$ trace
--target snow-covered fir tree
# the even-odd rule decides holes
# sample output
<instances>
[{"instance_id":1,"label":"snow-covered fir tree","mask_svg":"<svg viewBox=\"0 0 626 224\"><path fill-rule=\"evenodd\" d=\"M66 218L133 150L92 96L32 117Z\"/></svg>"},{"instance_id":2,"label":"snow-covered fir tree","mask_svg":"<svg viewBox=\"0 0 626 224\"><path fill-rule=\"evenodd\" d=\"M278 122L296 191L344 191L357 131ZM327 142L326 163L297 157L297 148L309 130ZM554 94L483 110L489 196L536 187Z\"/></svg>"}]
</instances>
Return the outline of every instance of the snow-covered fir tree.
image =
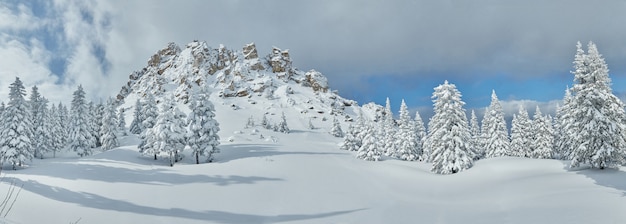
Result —
<instances>
[{"instance_id":1,"label":"snow-covered fir tree","mask_svg":"<svg viewBox=\"0 0 626 224\"><path fill-rule=\"evenodd\" d=\"M547 159L552 159L553 137L553 131L551 118L543 115L540 109L537 105L535 113L533 117L532 126L532 140L530 144L531 151L530 158Z\"/></svg>"},{"instance_id":2,"label":"snow-covered fir tree","mask_svg":"<svg viewBox=\"0 0 626 224\"><path fill-rule=\"evenodd\" d=\"M361 140L356 138L356 134L357 132L355 126L351 123L348 128L348 132L345 133L344 139L342 143L341 144L340 149L345 150L352 151L356 151L358 150L360 146Z\"/></svg>"},{"instance_id":3,"label":"snow-covered fir tree","mask_svg":"<svg viewBox=\"0 0 626 224\"><path fill-rule=\"evenodd\" d=\"M481 159L479 158L484 158L484 151L480 149L482 148L480 138L481 140L480 128L477 117L474 110L472 110L471 113L470 124L471 142L473 155L473 159L476 160Z\"/></svg>"},{"instance_id":4,"label":"snow-covered fir tree","mask_svg":"<svg viewBox=\"0 0 626 224\"><path fill-rule=\"evenodd\" d=\"M569 86L565 91L564 97L561 106L559 106L556 112L557 119L555 127L556 131L555 140L554 150L555 154L555 158L561 159L563 160L568 159L572 159L571 156L577 133L575 133L573 117L574 113L573 98Z\"/></svg>"},{"instance_id":5,"label":"snow-covered fir tree","mask_svg":"<svg viewBox=\"0 0 626 224\"><path fill-rule=\"evenodd\" d=\"M344 133L341 127L341 125L336 117L333 117L333 125L330 131L330 134L335 137L344 137Z\"/></svg>"},{"instance_id":6,"label":"snow-covered fir tree","mask_svg":"<svg viewBox=\"0 0 626 224\"><path fill-rule=\"evenodd\" d=\"M251 128L253 128L255 125L254 117L251 115L247 120L245 127L246 129Z\"/></svg>"},{"instance_id":7,"label":"snow-covered fir tree","mask_svg":"<svg viewBox=\"0 0 626 224\"><path fill-rule=\"evenodd\" d=\"M53 154L53 158L56 158L56 153L61 151L65 146L65 136L62 123L60 119L58 107L53 104L50 109L50 113L48 113L48 117L47 119L51 126L50 127L51 150L50 150Z\"/></svg>"},{"instance_id":8,"label":"snow-covered fir tree","mask_svg":"<svg viewBox=\"0 0 626 224\"><path fill-rule=\"evenodd\" d=\"M142 109L141 113L143 117L143 120L141 124L142 133L140 135L141 142L138 146L140 152L144 154L150 155L154 155L154 160L157 160L158 151L155 151L147 145L148 140L148 133L155 124L157 119L158 113L157 102L152 94L147 94L145 99L142 104Z\"/></svg>"},{"instance_id":9,"label":"snow-covered fir tree","mask_svg":"<svg viewBox=\"0 0 626 224\"><path fill-rule=\"evenodd\" d=\"M33 145L33 156L36 158L40 158L41 150L42 150L41 146L45 140L42 136L36 136L37 128L42 129L41 125L43 124L45 116L42 112L44 108L43 109L42 102L42 97L38 90L38 88L36 85L32 87L28 103L31 114L32 123L33 131L35 135L31 136L31 138Z\"/></svg>"},{"instance_id":10,"label":"snow-covered fir tree","mask_svg":"<svg viewBox=\"0 0 626 224\"><path fill-rule=\"evenodd\" d=\"M102 102L95 104L95 111L93 114L94 118L93 118L95 123L96 123L98 133L99 133L100 133L103 123L102 125L102 121L104 114L105 106ZM96 147L101 146L100 135L98 134L97 136L96 143Z\"/></svg>"},{"instance_id":11,"label":"snow-covered fir tree","mask_svg":"<svg viewBox=\"0 0 626 224\"><path fill-rule=\"evenodd\" d=\"M414 125L409 113L407 106L404 100L402 100L400 109L399 114L399 127L396 136L396 143L397 149L393 157L403 160L412 161L417 160L419 156L416 150L417 148L417 142L418 138L416 130L416 126Z\"/></svg>"},{"instance_id":12,"label":"snow-covered fir tree","mask_svg":"<svg viewBox=\"0 0 626 224\"><path fill-rule=\"evenodd\" d=\"M62 149L68 147L70 142L69 137L71 131L70 129L70 125L71 121L69 121L70 117L69 111L68 111L67 107L60 102L58 103L57 109L58 115L57 113L59 123L59 127L62 131L59 134L59 143L61 147L60 149Z\"/></svg>"},{"instance_id":13,"label":"snow-covered fir tree","mask_svg":"<svg viewBox=\"0 0 626 224\"><path fill-rule=\"evenodd\" d=\"M16 80L10 85L9 102L2 114L0 134L0 155L2 156L1 161L2 164L11 164L15 170L17 166L20 166L33 158L33 146L31 138L33 135L33 129L30 109L28 103L25 99L25 89L20 79L16 77Z\"/></svg>"},{"instance_id":14,"label":"snow-covered fir tree","mask_svg":"<svg viewBox=\"0 0 626 224\"><path fill-rule=\"evenodd\" d=\"M126 128L125 113L125 109L122 107L120 107L117 114L118 129L119 133L123 136L126 136L127 134Z\"/></svg>"},{"instance_id":15,"label":"snow-covered fir tree","mask_svg":"<svg viewBox=\"0 0 626 224\"><path fill-rule=\"evenodd\" d=\"M396 129L395 122L393 118L393 113L391 110L390 101L388 96L386 100L386 105L384 111L384 116L382 120L382 129L380 139L382 142L383 151L386 156L391 156L395 155L397 149L395 144L396 134Z\"/></svg>"},{"instance_id":16,"label":"snow-covered fir tree","mask_svg":"<svg viewBox=\"0 0 626 224\"><path fill-rule=\"evenodd\" d=\"M92 136L94 144L91 147L93 148L101 146L100 135L101 120L98 120L99 113L97 105L91 101L87 103L87 118L89 130Z\"/></svg>"},{"instance_id":17,"label":"snow-covered fir tree","mask_svg":"<svg viewBox=\"0 0 626 224\"><path fill-rule=\"evenodd\" d=\"M419 111L416 111L413 123L415 127L414 128L416 135L416 149L415 149L417 154L420 158L417 159L421 160L428 160L425 156L424 157L425 153L424 143L426 139L426 135L427 135L425 126L420 114Z\"/></svg>"},{"instance_id":18,"label":"snow-covered fir tree","mask_svg":"<svg viewBox=\"0 0 626 224\"><path fill-rule=\"evenodd\" d=\"M289 133L290 131L290 130L287 124L286 118L284 112L283 112L281 116L281 120L275 127L275 131L285 133Z\"/></svg>"},{"instance_id":19,"label":"snow-covered fir tree","mask_svg":"<svg viewBox=\"0 0 626 224\"><path fill-rule=\"evenodd\" d=\"M362 131L364 133L364 137L362 139L362 143L357 152L357 158L360 159L370 161L380 161L383 153L382 151L383 143L379 138L379 132L382 132L382 128L375 123L366 124L366 125Z\"/></svg>"},{"instance_id":20,"label":"snow-covered fir tree","mask_svg":"<svg viewBox=\"0 0 626 224\"><path fill-rule=\"evenodd\" d=\"M187 122L189 130L187 138L187 144L192 151L191 154L195 159L197 164L199 164L199 156L206 156L206 162L212 162L214 158L214 154L220 152L218 147L220 143L218 133L220 129L219 124L214 118L215 117L215 113L214 105L209 100L208 94L206 90L202 90L192 95L190 106L191 111L187 118Z\"/></svg>"},{"instance_id":21,"label":"snow-covered fir tree","mask_svg":"<svg viewBox=\"0 0 626 224\"><path fill-rule=\"evenodd\" d=\"M35 147L34 154L33 154L36 158L43 159L45 153L53 151L53 137L51 132L53 128L52 119L49 115L50 111L48 109L48 100L42 96L39 100L38 110L37 114L38 118L33 120L37 120L38 125L34 127L34 134L33 138L36 142Z\"/></svg>"},{"instance_id":22,"label":"snow-covered fir tree","mask_svg":"<svg viewBox=\"0 0 626 224\"><path fill-rule=\"evenodd\" d=\"M589 42L587 54L585 54L579 41L577 45L577 51L574 62L574 84L572 88L573 96L572 111L572 127L574 136L571 166L576 168L582 164L589 164L594 168L604 168L622 165L626 162L626 115L624 109L624 103L612 93L611 82L608 72L608 67L594 43Z\"/></svg>"},{"instance_id":23,"label":"snow-covered fir tree","mask_svg":"<svg viewBox=\"0 0 626 224\"><path fill-rule=\"evenodd\" d=\"M95 142L94 135L90 132L94 129L92 128L90 122L91 117L85 99L85 93L83 90L82 85L79 85L77 89L73 94L73 99L71 105L70 133L69 134L69 149L75 152L81 157L88 156L93 154L92 148L95 147Z\"/></svg>"},{"instance_id":24,"label":"snow-covered fir tree","mask_svg":"<svg viewBox=\"0 0 626 224\"><path fill-rule=\"evenodd\" d=\"M431 151L430 159L433 163L431 171L440 174L449 174L456 173L473 167L473 160L471 150L471 136L469 128L469 124L463 107L465 103L461 99L461 94L456 88L455 84L449 84L447 80L443 84L436 87L432 97L434 104L434 114L429 123L429 130L426 145Z\"/></svg>"},{"instance_id":25,"label":"snow-covered fir tree","mask_svg":"<svg viewBox=\"0 0 626 224\"><path fill-rule=\"evenodd\" d=\"M142 131L141 124L143 120L143 117L141 113L142 109L142 104L140 100L138 99L137 98L135 105L133 115L133 119L130 125L129 131L133 134L140 134Z\"/></svg>"},{"instance_id":26,"label":"snow-covered fir tree","mask_svg":"<svg viewBox=\"0 0 626 224\"><path fill-rule=\"evenodd\" d=\"M183 150L186 144L186 132L184 115L174 103L174 95L165 97L159 108L159 112L154 126L148 130L146 146L150 149L148 153L153 154L151 153L157 154L164 153L168 155L171 167L180 159L179 155Z\"/></svg>"},{"instance_id":27,"label":"snow-covered fir tree","mask_svg":"<svg viewBox=\"0 0 626 224\"><path fill-rule=\"evenodd\" d=\"M263 114L263 116L261 122L261 126L267 129L271 129L272 126L268 120L266 114Z\"/></svg>"},{"instance_id":28,"label":"snow-covered fir tree","mask_svg":"<svg viewBox=\"0 0 626 224\"><path fill-rule=\"evenodd\" d=\"M101 146L102 150L109 150L119 146L118 133L118 123L116 115L116 106L112 98L109 98L106 105L104 109L104 113L101 121L102 125L100 131L100 137L102 145Z\"/></svg>"},{"instance_id":29,"label":"snow-covered fir tree","mask_svg":"<svg viewBox=\"0 0 626 224\"><path fill-rule=\"evenodd\" d=\"M520 105L518 113L514 115L512 122L511 133L511 156L524 157L531 157L532 148L531 143L533 140L535 133L533 129L533 124L529 116L527 111L522 104Z\"/></svg>"},{"instance_id":30,"label":"snow-covered fir tree","mask_svg":"<svg viewBox=\"0 0 626 224\"><path fill-rule=\"evenodd\" d=\"M315 128L315 127L312 122L312 118L310 118L309 117L308 122L307 128L310 130L314 130Z\"/></svg>"},{"instance_id":31,"label":"snow-covered fir tree","mask_svg":"<svg viewBox=\"0 0 626 224\"><path fill-rule=\"evenodd\" d=\"M501 105L494 90L493 89L491 97L491 104L486 110L482 123L481 132L481 145L485 153L486 158L490 158L511 155L509 147L510 145L506 122L504 118L504 113Z\"/></svg>"}]
</instances>

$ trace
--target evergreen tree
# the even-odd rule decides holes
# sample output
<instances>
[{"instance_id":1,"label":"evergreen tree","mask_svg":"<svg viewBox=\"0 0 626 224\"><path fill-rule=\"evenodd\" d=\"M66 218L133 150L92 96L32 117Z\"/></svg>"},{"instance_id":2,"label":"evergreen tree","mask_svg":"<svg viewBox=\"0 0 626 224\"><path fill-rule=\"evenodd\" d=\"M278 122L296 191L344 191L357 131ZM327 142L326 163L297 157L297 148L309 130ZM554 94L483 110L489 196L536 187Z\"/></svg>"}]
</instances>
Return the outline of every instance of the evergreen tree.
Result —
<instances>
[{"instance_id":1,"label":"evergreen tree","mask_svg":"<svg viewBox=\"0 0 626 224\"><path fill-rule=\"evenodd\" d=\"M252 115L247 119L247 121L245 127L246 129L251 128L253 128L255 125L254 119Z\"/></svg>"},{"instance_id":2,"label":"evergreen tree","mask_svg":"<svg viewBox=\"0 0 626 224\"><path fill-rule=\"evenodd\" d=\"M532 128L532 140L530 143L531 153L529 157L533 158L544 159L548 159L552 158L553 135L553 131L551 118L547 116L543 116L539 107L537 105L536 111L533 117Z\"/></svg>"},{"instance_id":3,"label":"evergreen tree","mask_svg":"<svg viewBox=\"0 0 626 224\"><path fill-rule=\"evenodd\" d=\"M87 103L87 117L88 129L92 136L93 142L93 143L90 148L100 147L101 145L100 136L101 120L102 119L98 120L98 110L97 105L96 105L91 101Z\"/></svg>"},{"instance_id":4,"label":"evergreen tree","mask_svg":"<svg viewBox=\"0 0 626 224\"><path fill-rule=\"evenodd\" d=\"M396 131L395 122L393 118L393 113L391 110L390 101L388 97L386 100L386 105L384 111L384 116L382 122L382 126L383 130L381 132L380 140L383 141L382 144L384 155L391 156L395 155L397 149L395 143Z\"/></svg>"},{"instance_id":5,"label":"evergreen tree","mask_svg":"<svg viewBox=\"0 0 626 224\"><path fill-rule=\"evenodd\" d=\"M70 142L69 138L70 130L70 125L71 121L69 121L70 117L69 112L66 106L59 102L58 107L58 114L59 128L61 129L59 141L60 141L61 149L68 147Z\"/></svg>"},{"instance_id":6,"label":"evergreen tree","mask_svg":"<svg viewBox=\"0 0 626 224\"><path fill-rule=\"evenodd\" d=\"M490 158L511 155L509 148L510 143L509 141L507 127L504 117L504 113L494 89L491 96L491 103L485 113L482 123L481 145L485 152L486 158Z\"/></svg>"},{"instance_id":7,"label":"evergreen tree","mask_svg":"<svg viewBox=\"0 0 626 224\"><path fill-rule=\"evenodd\" d=\"M38 125L34 127L34 135L33 137L35 144L34 156L38 158L43 159L44 153L48 152L53 151L53 137L51 132L53 128L52 119L49 115L48 105L48 100L42 96L39 100L37 116L39 117L33 120L37 121Z\"/></svg>"},{"instance_id":8,"label":"evergreen tree","mask_svg":"<svg viewBox=\"0 0 626 224\"><path fill-rule=\"evenodd\" d=\"M125 117L125 110L122 106L121 108L120 106L117 118L118 124L117 123L118 131L122 134L120 135L125 136L127 135Z\"/></svg>"},{"instance_id":9,"label":"evergreen tree","mask_svg":"<svg viewBox=\"0 0 626 224\"><path fill-rule=\"evenodd\" d=\"M154 160L157 160L157 156L158 152L150 149L147 143L149 141L148 137L148 133L155 124L158 116L158 111L154 97L152 94L148 94L145 100L142 104L142 112L143 120L141 124L142 133L140 135L141 142L138 146L141 153L146 154L154 154Z\"/></svg>"},{"instance_id":10,"label":"evergreen tree","mask_svg":"<svg viewBox=\"0 0 626 224\"><path fill-rule=\"evenodd\" d=\"M524 157L531 157L531 153L532 149L531 144L534 138L533 124L531 121L527 111L521 104L517 115L514 115L512 122L511 135L511 156Z\"/></svg>"},{"instance_id":11,"label":"evergreen tree","mask_svg":"<svg viewBox=\"0 0 626 224\"><path fill-rule=\"evenodd\" d=\"M30 109L28 103L25 99L25 89L20 79L16 77L16 80L10 85L9 102L2 115L2 128L0 131L0 153L2 156L1 160L2 164L9 163L16 169L16 166L21 166L25 161L33 159L33 147L31 138L33 135L33 129Z\"/></svg>"},{"instance_id":12,"label":"evergreen tree","mask_svg":"<svg viewBox=\"0 0 626 224\"><path fill-rule=\"evenodd\" d=\"M378 132L382 131L381 127L375 124L367 125L363 128L364 138L362 139L362 143L357 152L357 158L360 159L370 161L380 161L382 153L380 149L382 148L382 142L380 141L378 136L380 136Z\"/></svg>"},{"instance_id":13,"label":"evergreen tree","mask_svg":"<svg viewBox=\"0 0 626 224\"><path fill-rule=\"evenodd\" d=\"M333 125L329 133L335 137L344 137L344 133L338 120L336 117L333 117Z\"/></svg>"},{"instance_id":14,"label":"evergreen tree","mask_svg":"<svg viewBox=\"0 0 626 224\"><path fill-rule=\"evenodd\" d=\"M281 121L277 125L275 129L277 129L274 131L285 133L289 134L290 130L287 124L286 119L284 112L283 112L281 116Z\"/></svg>"},{"instance_id":15,"label":"evergreen tree","mask_svg":"<svg viewBox=\"0 0 626 224\"><path fill-rule=\"evenodd\" d=\"M455 84L449 84L447 80L443 84L436 87L432 97L434 104L434 114L429 123L429 130L426 145L431 151L430 159L433 163L432 172L442 174L449 174L456 173L471 168L473 164L471 149L471 136L465 110L463 107L465 103L461 99L461 94L456 88Z\"/></svg>"},{"instance_id":16,"label":"evergreen tree","mask_svg":"<svg viewBox=\"0 0 626 224\"><path fill-rule=\"evenodd\" d=\"M557 124L555 128L557 129L557 133L555 143L555 153L557 158L564 159L572 159L572 151L576 140L575 135L576 137L577 133L575 133L573 117L574 114L573 97L571 94L570 88L566 88L565 93L563 100L563 105L558 108L556 113L557 117Z\"/></svg>"},{"instance_id":17,"label":"evergreen tree","mask_svg":"<svg viewBox=\"0 0 626 224\"><path fill-rule=\"evenodd\" d=\"M408 109L404 100L402 100L400 109L399 114L399 126L396 137L396 142L397 150L393 156L399 159L403 160L412 161L417 160L419 156L416 150L417 148L417 143L418 135L417 137L416 127L413 122L409 114Z\"/></svg>"},{"instance_id":18,"label":"evergreen tree","mask_svg":"<svg viewBox=\"0 0 626 224\"><path fill-rule=\"evenodd\" d=\"M97 128L95 129L98 133L96 140L96 147L100 147L102 144L101 140L100 139L100 134L103 123L102 121L104 116L105 105L101 102L95 105L95 110L92 114L95 125Z\"/></svg>"},{"instance_id":19,"label":"evergreen tree","mask_svg":"<svg viewBox=\"0 0 626 224\"><path fill-rule=\"evenodd\" d=\"M102 146L101 145L102 150L109 150L119 146L118 135L118 122L116 116L116 106L112 98L109 98L107 101L101 123L102 125L100 131Z\"/></svg>"},{"instance_id":20,"label":"evergreen tree","mask_svg":"<svg viewBox=\"0 0 626 224\"><path fill-rule=\"evenodd\" d=\"M480 132L480 128L477 117L474 110L472 110L471 113L470 124L471 142L473 154L474 154L473 159L476 160L481 159L479 158L484 158L484 150L481 150L482 147L480 143L481 136Z\"/></svg>"},{"instance_id":21,"label":"evergreen tree","mask_svg":"<svg viewBox=\"0 0 626 224\"><path fill-rule=\"evenodd\" d=\"M588 45L588 51L585 55L579 42L577 46L577 52L574 62L574 79L575 83L572 88L573 98L571 115L573 140L571 147L573 146L571 167L577 167L584 163L590 164L594 168L614 167L625 163L626 153L626 117L624 109L624 103L612 93L611 82L608 72L608 66L598 51L596 45L591 42Z\"/></svg>"},{"instance_id":22,"label":"evergreen tree","mask_svg":"<svg viewBox=\"0 0 626 224\"><path fill-rule=\"evenodd\" d=\"M206 162L212 162L214 158L213 154L219 152L218 146L220 143L218 133L220 129L219 124L214 118L215 117L214 110L215 112L214 106L209 100L206 90L202 90L201 92L193 94L190 105L191 112L188 114L187 121L189 129L187 139L187 143L192 151L191 154L195 159L197 164L199 164L199 156L207 156Z\"/></svg>"},{"instance_id":23,"label":"evergreen tree","mask_svg":"<svg viewBox=\"0 0 626 224\"><path fill-rule=\"evenodd\" d=\"M60 119L59 110L55 105L52 105L50 111L48 118L48 122L49 122L51 126L50 130L51 138L50 136L51 142L51 151L54 159L56 157L56 153L61 151L65 146L65 130L61 127L63 127L62 123Z\"/></svg>"},{"instance_id":24,"label":"evergreen tree","mask_svg":"<svg viewBox=\"0 0 626 224\"><path fill-rule=\"evenodd\" d=\"M184 115L175 105L174 96L166 97L160 106L156 122L152 128L148 132L148 141L145 145L150 149L148 153L155 154L164 153L169 156L170 166L173 166L175 162L178 162L179 158L179 153L181 153L186 144L186 135Z\"/></svg>"},{"instance_id":25,"label":"evergreen tree","mask_svg":"<svg viewBox=\"0 0 626 224\"><path fill-rule=\"evenodd\" d=\"M41 113L43 109L42 104L42 97L38 90L38 86L34 85L31 90L30 99L28 103L30 109L31 115L33 131L37 132L38 127L40 130L42 125L45 117L45 115ZM41 150L40 146L43 144L43 137L39 136L35 134L31 138L33 146L33 156L36 158L40 158Z\"/></svg>"},{"instance_id":26,"label":"evergreen tree","mask_svg":"<svg viewBox=\"0 0 626 224\"><path fill-rule=\"evenodd\" d=\"M344 140L340 147L340 149L344 150L353 151L358 151L361 142L360 139L356 139L356 129L354 125L350 124L348 130L345 134Z\"/></svg>"},{"instance_id":27,"label":"evergreen tree","mask_svg":"<svg viewBox=\"0 0 626 224\"><path fill-rule=\"evenodd\" d=\"M315 128L315 127L312 122L312 120L313 119L309 118L308 123L308 129L310 130L314 130ZM341 137L343 137L342 135Z\"/></svg>"},{"instance_id":28,"label":"evergreen tree","mask_svg":"<svg viewBox=\"0 0 626 224\"><path fill-rule=\"evenodd\" d=\"M90 118L91 118L85 99L85 93L83 90L82 85L79 85L77 89L73 94L73 98L71 108L71 112L69 140L69 148L80 156L88 156L93 153L92 148L95 147L95 142L94 135L90 132L94 129L90 123Z\"/></svg>"},{"instance_id":29,"label":"evergreen tree","mask_svg":"<svg viewBox=\"0 0 626 224\"><path fill-rule=\"evenodd\" d=\"M143 121L143 117L141 113L142 109L142 105L140 100L138 99L137 99L135 104L133 116L133 119L130 126L130 132L133 134L140 134L142 131L141 124Z\"/></svg>"},{"instance_id":30,"label":"evergreen tree","mask_svg":"<svg viewBox=\"0 0 626 224\"><path fill-rule=\"evenodd\" d=\"M263 114L263 116L261 122L261 126L267 129L271 129L271 125L268 120L266 114Z\"/></svg>"},{"instance_id":31,"label":"evergreen tree","mask_svg":"<svg viewBox=\"0 0 626 224\"><path fill-rule=\"evenodd\" d=\"M416 141L416 152L419 157L421 157L417 159L423 160L427 160L427 159L425 151L424 143L426 139L426 129L424 125L424 123L419 112L420 111L416 111L415 117L413 122L415 127L414 128L416 136L415 143Z\"/></svg>"}]
</instances>

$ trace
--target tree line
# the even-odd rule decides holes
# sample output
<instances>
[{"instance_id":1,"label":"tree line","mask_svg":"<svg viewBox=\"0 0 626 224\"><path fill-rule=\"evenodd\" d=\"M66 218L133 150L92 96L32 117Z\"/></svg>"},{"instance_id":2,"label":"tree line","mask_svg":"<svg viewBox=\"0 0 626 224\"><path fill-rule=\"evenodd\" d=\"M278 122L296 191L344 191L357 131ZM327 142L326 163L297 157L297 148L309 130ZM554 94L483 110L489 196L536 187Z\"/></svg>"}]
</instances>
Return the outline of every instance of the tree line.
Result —
<instances>
[{"instance_id":1,"label":"tree line","mask_svg":"<svg viewBox=\"0 0 626 224\"><path fill-rule=\"evenodd\" d=\"M503 110L495 92L492 92L491 103L485 112L480 127L474 110L468 119L460 93L455 85L447 81L434 88L433 98L434 114L429 121L427 132L418 112L414 120L410 119L406 105L402 102L399 119L394 121L388 98L383 118L378 122L364 120L363 116L358 116L355 123L350 125L340 149L357 151L357 158L374 161L380 160L383 155L403 160L432 162L431 172L442 174L456 173L471 168L477 159L510 156L544 159L554 159L571 160L571 167L577 167L583 164L602 169L626 164L626 115L623 102L613 94L607 65L594 43L589 41L587 53L583 49L579 41L573 64L574 83L571 88L566 88L565 95L554 116L544 115L537 106L532 120L523 105L513 117L510 133L507 127Z\"/></svg>"}]
</instances>

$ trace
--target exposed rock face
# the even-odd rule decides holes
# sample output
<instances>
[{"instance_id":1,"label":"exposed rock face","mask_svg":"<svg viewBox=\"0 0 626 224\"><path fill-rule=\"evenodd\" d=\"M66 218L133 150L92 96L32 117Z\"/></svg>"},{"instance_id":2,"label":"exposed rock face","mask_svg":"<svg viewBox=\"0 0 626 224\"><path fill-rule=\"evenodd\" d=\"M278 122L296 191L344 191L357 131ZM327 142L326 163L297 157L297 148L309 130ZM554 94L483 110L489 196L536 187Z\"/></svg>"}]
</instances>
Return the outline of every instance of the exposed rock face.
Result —
<instances>
[{"instance_id":1,"label":"exposed rock face","mask_svg":"<svg viewBox=\"0 0 626 224\"><path fill-rule=\"evenodd\" d=\"M328 82L325 76L314 70L304 72L292 67L292 62L288 51L274 47L271 53L264 58L260 58L254 43L245 45L241 51L232 51L221 45L217 48L211 48L205 42L193 41L185 46L182 50L175 43L170 43L164 48L156 52L148 61L148 65L144 68L131 74L128 83L124 85L117 96L118 101L122 102L130 94L135 94L139 97L143 97L147 94L152 94L158 99L166 92L171 92L180 103L187 103L195 88L199 86L207 86L221 97L245 97L262 96L268 99L284 99L297 91L311 91L317 95L316 99L321 103L327 105L331 114L341 113L346 106L356 105L356 102L339 97L337 93L329 91ZM293 88L295 83L307 87L311 90Z\"/></svg>"},{"instance_id":2,"label":"exposed rock face","mask_svg":"<svg viewBox=\"0 0 626 224\"><path fill-rule=\"evenodd\" d=\"M314 70L310 70L309 72L305 73L305 79L303 83L304 86L309 86L315 91L327 92L329 88L328 85L328 81L326 77L321 74L321 73Z\"/></svg>"}]
</instances>

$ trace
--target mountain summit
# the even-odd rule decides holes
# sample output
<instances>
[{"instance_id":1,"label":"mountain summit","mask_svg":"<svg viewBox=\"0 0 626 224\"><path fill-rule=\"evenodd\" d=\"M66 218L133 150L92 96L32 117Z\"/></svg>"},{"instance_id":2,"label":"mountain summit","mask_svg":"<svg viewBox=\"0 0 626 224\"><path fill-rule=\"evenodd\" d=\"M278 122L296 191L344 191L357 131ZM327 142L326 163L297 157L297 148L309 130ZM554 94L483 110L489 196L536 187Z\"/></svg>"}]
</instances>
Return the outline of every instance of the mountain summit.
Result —
<instances>
[{"instance_id":1,"label":"mountain summit","mask_svg":"<svg viewBox=\"0 0 626 224\"><path fill-rule=\"evenodd\" d=\"M358 104L354 101L342 98L335 92L330 90L327 78L318 71L312 70L305 72L294 67L288 51L273 46L272 51L264 57L260 57L254 43L245 45L240 51L231 50L221 45L217 48L211 48L206 42L194 41L182 48L174 43L170 43L164 48L158 51L149 59L146 67L131 74L128 82L121 90L117 96L118 101L123 102L133 95L140 99L149 92L160 99L166 93L172 92L179 103L187 103L194 87L201 86L207 87L212 91L211 95L221 98L248 98L249 102L253 104L257 101L262 99L279 101L281 105L295 108L304 114L311 110L319 114L346 115L346 119L352 119L345 112L346 108Z\"/></svg>"}]
</instances>

